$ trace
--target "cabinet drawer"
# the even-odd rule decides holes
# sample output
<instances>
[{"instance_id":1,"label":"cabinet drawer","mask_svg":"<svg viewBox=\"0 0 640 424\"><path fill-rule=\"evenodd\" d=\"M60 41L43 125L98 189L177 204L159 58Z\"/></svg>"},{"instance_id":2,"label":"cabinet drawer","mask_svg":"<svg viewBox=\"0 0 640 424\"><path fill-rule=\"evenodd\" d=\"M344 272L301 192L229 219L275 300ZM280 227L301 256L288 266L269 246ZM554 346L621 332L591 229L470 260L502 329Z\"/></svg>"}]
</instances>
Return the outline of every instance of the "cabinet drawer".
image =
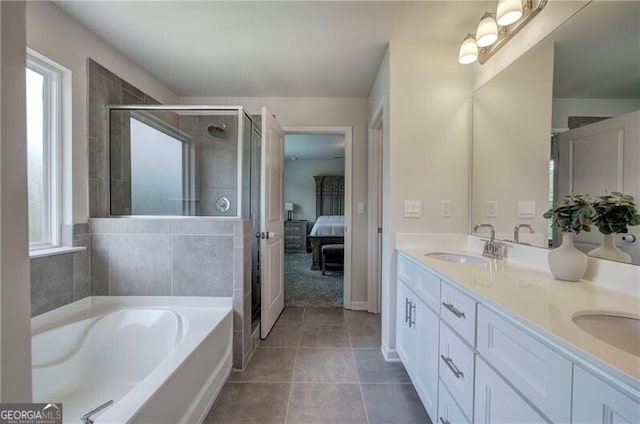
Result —
<instances>
[{"instance_id":1,"label":"cabinet drawer","mask_svg":"<svg viewBox=\"0 0 640 424\"><path fill-rule=\"evenodd\" d=\"M440 278L432 273L424 267L410 259L402 255L398 255L398 278L405 282L408 286L412 288L421 299L430 307L435 311L439 311L440 291Z\"/></svg>"},{"instance_id":2,"label":"cabinet drawer","mask_svg":"<svg viewBox=\"0 0 640 424\"><path fill-rule=\"evenodd\" d=\"M443 281L441 288L441 293L440 316L471 345L475 347L476 302L472 298L451 286L451 285Z\"/></svg>"},{"instance_id":3,"label":"cabinet drawer","mask_svg":"<svg viewBox=\"0 0 640 424\"><path fill-rule=\"evenodd\" d=\"M640 402L637 398L633 399L613 386L595 376L575 364L573 374L574 381L573 400L573 423L608 423L621 422L636 423L640 422Z\"/></svg>"},{"instance_id":4,"label":"cabinet drawer","mask_svg":"<svg viewBox=\"0 0 640 424\"><path fill-rule=\"evenodd\" d=\"M439 380L438 395L439 393L438 402L438 413L437 424L470 424L470 421L466 418L441 380Z\"/></svg>"},{"instance_id":5,"label":"cabinet drawer","mask_svg":"<svg viewBox=\"0 0 640 424\"><path fill-rule=\"evenodd\" d=\"M554 422L570 422L571 415L572 362L504 318L491 311L481 304L478 308L478 343L477 348L483 358L496 369L531 402Z\"/></svg>"},{"instance_id":6,"label":"cabinet drawer","mask_svg":"<svg viewBox=\"0 0 640 424\"><path fill-rule=\"evenodd\" d=\"M285 250L298 250L303 249L303 245L301 243L297 242L288 242L288 240L285 244Z\"/></svg>"},{"instance_id":7,"label":"cabinet drawer","mask_svg":"<svg viewBox=\"0 0 640 424\"><path fill-rule=\"evenodd\" d=\"M301 234L303 231L303 229L301 225L287 225L285 226L285 230L287 233L294 234Z\"/></svg>"},{"instance_id":8,"label":"cabinet drawer","mask_svg":"<svg viewBox=\"0 0 640 424\"><path fill-rule=\"evenodd\" d=\"M302 236L298 234L286 234L284 237L285 242L301 242L302 240Z\"/></svg>"},{"instance_id":9,"label":"cabinet drawer","mask_svg":"<svg viewBox=\"0 0 640 424\"><path fill-rule=\"evenodd\" d=\"M470 421L473 415L473 389L475 353L441 320L440 323L440 342L439 375L442 381L453 397L457 399L462 411Z\"/></svg>"}]
</instances>

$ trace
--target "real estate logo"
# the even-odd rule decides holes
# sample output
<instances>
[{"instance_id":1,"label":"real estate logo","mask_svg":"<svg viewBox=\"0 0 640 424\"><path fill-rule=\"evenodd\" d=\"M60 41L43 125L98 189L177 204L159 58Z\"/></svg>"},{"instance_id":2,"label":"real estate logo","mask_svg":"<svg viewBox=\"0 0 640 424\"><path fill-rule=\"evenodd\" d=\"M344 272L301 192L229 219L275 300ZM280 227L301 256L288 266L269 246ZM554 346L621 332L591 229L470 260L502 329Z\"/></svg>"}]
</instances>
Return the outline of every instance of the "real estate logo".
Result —
<instances>
[{"instance_id":1,"label":"real estate logo","mask_svg":"<svg viewBox=\"0 0 640 424\"><path fill-rule=\"evenodd\" d=\"M62 424L63 411L62 410L62 403L0 403L0 424Z\"/></svg>"}]
</instances>

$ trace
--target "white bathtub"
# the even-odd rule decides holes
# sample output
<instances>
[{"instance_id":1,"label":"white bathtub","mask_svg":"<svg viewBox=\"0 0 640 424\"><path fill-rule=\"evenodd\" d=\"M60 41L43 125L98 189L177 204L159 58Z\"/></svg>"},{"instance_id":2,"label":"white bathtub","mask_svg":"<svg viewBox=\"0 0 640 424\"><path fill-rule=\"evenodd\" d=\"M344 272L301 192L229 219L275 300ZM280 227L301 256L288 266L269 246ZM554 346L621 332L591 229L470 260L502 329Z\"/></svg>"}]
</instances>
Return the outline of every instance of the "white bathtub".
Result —
<instances>
[{"instance_id":1,"label":"white bathtub","mask_svg":"<svg viewBox=\"0 0 640 424\"><path fill-rule=\"evenodd\" d=\"M64 423L79 423L81 415L112 399L115 403L94 416L95 423L201 423L232 368L232 298L148 297L91 297L33 318L32 323L32 352L33 402L63 402Z\"/></svg>"}]
</instances>

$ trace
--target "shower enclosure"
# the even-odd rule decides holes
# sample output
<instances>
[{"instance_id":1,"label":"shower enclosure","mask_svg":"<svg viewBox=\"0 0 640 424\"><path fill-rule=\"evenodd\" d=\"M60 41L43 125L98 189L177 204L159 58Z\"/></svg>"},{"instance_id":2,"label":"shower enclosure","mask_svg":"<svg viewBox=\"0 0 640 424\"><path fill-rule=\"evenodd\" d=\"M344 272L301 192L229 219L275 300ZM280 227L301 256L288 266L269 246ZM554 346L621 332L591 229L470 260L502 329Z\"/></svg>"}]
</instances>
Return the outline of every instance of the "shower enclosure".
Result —
<instances>
[{"instance_id":1,"label":"shower enclosure","mask_svg":"<svg viewBox=\"0 0 640 424\"><path fill-rule=\"evenodd\" d=\"M261 146L260 119L254 119L242 106L179 106L120 105L109 106L110 178L110 216L209 216L232 217L251 220L254 234L259 232L260 220ZM252 237L252 315L254 319L260 316L260 263L259 240Z\"/></svg>"}]
</instances>

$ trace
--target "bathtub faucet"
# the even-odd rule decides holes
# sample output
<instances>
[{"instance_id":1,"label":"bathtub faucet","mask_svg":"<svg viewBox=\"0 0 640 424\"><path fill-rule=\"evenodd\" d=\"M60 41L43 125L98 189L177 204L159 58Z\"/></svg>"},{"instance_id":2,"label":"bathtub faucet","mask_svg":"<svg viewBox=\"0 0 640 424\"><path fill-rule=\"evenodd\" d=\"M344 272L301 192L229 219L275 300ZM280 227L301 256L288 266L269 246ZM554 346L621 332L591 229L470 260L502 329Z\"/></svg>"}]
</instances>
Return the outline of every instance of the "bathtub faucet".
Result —
<instances>
[{"instance_id":1,"label":"bathtub faucet","mask_svg":"<svg viewBox=\"0 0 640 424\"><path fill-rule=\"evenodd\" d=\"M84 415L80 418L82 424L94 424L94 422L90 417L92 416L113 404L115 402L112 400L110 400L90 411Z\"/></svg>"}]
</instances>

